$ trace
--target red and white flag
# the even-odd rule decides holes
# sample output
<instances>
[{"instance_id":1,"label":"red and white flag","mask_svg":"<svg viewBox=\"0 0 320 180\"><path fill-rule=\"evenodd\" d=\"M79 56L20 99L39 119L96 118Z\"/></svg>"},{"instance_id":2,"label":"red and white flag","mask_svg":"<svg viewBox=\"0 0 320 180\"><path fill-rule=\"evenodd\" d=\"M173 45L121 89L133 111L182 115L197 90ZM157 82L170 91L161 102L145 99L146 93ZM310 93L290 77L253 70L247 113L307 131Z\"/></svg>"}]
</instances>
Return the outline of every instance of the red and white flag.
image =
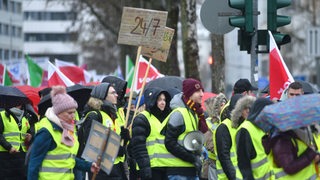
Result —
<instances>
[{"instance_id":1,"label":"red and white flag","mask_svg":"<svg viewBox=\"0 0 320 180\"><path fill-rule=\"evenodd\" d=\"M82 68L70 62L63 61L61 60L55 59L55 64L58 69L64 74L73 82L79 84L86 84L90 82L91 78L91 74Z\"/></svg>"},{"instance_id":2,"label":"red and white flag","mask_svg":"<svg viewBox=\"0 0 320 180\"><path fill-rule=\"evenodd\" d=\"M269 45L270 43L269 52L269 72L270 82L269 86L270 92L270 97L271 99L275 98L280 99L281 96L283 91L290 85L290 83L294 82L294 80L285 63L282 57L275 41L271 32L269 30Z\"/></svg>"},{"instance_id":3,"label":"red and white flag","mask_svg":"<svg viewBox=\"0 0 320 180\"><path fill-rule=\"evenodd\" d=\"M146 73L146 72L149 62L141 56L140 57L138 65L136 74L135 83L133 87L133 91L134 90L137 92L142 88L143 80ZM151 64L150 66L148 75L146 79L146 84L150 81L151 81L158 78L165 76L162 74Z\"/></svg>"},{"instance_id":4,"label":"red and white flag","mask_svg":"<svg viewBox=\"0 0 320 180\"><path fill-rule=\"evenodd\" d=\"M48 85L49 87L57 85L67 86L66 87L74 85L74 83L67 77L54 65L50 62L48 62Z\"/></svg>"}]
</instances>

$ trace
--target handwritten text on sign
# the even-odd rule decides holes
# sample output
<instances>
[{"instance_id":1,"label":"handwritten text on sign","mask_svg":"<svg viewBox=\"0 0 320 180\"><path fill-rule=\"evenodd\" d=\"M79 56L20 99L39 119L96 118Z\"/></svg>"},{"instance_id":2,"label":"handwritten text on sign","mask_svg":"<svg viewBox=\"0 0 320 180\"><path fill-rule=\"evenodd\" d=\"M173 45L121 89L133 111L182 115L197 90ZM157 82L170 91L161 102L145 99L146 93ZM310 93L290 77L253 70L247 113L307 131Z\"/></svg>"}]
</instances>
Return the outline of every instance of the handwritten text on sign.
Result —
<instances>
[{"instance_id":1,"label":"handwritten text on sign","mask_svg":"<svg viewBox=\"0 0 320 180\"><path fill-rule=\"evenodd\" d=\"M162 45L161 48L157 48L144 46L143 45L141 54L148 57L159 60L160 61L166 62L170 48L172 39L173 39L174 33L175 32L174 29L173 29L166 27L164 33L162 41Z\"/></svg>"},{"instance_id":2,"label":"handwritten text on sign","mask_svg":"<svg viewBox=\"0 0 320 180\"><path fill-rule=\"evenodd\" d=\"M167 12L163 11L159 11L146 9L126 7L124 7L121 22L119 34L118 39L118 44L124 44L138 46L147 46L159 48L162 44L162 41L167 18Z\"/></svg>"}]
</instances>

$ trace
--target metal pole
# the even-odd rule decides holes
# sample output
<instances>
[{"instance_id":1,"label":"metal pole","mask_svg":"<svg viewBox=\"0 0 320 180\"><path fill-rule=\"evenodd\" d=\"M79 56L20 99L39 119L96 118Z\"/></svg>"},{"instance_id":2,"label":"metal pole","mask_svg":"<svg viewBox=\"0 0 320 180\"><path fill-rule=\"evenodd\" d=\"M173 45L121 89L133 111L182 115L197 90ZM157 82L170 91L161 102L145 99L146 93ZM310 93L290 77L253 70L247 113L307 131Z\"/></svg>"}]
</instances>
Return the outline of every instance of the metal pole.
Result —
<instances>
[{"instance_id":1,"label":"metal pole","mask_svg":"<svg viewBox=\"0 0 320 180\"><path fill-rule=\"evenodd\" d=\"M252 0L253 10L253 22L254 30L251 42L251 83L256 87L257 87L258 75L258 55L256 50L257 46L257 41L258 35L257 37L258 29L258 1L256 0Z\"/></svg>"},{"instance_id":2,"label":"metal pole","mask_svg":"<svg viewBox=\"0 0 320 180\"><path fill-rule=\"evenodd\" d=\"M320 87L320 70L319 72L320 66L320 57L316 57L316 66L317 72L316 70L317 74L316 73L317 77L317 85L319 89Z\"/></svg>"}]
</instances>

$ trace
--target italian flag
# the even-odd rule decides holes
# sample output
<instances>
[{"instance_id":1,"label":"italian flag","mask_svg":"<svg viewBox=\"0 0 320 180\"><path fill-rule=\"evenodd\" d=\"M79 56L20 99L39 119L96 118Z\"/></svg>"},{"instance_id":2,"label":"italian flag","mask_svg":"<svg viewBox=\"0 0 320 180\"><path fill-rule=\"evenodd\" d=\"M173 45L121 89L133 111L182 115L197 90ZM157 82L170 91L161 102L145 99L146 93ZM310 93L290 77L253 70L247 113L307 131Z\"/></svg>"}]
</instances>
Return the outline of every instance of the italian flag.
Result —
<instances>
[{"instance_id":1,"label":"italian flag","mask_svg":"<svg viewBox=\"0 0 320 180\"><path fill-rule=\"evenodd\" d=\"M132 84L132 82L134 74L134 65L130 57L128 56L130 55L126 55L126 63L125 74L126 80L128 84L127 83L128 88L131 88Z\"/></svg>"}]
</instances>

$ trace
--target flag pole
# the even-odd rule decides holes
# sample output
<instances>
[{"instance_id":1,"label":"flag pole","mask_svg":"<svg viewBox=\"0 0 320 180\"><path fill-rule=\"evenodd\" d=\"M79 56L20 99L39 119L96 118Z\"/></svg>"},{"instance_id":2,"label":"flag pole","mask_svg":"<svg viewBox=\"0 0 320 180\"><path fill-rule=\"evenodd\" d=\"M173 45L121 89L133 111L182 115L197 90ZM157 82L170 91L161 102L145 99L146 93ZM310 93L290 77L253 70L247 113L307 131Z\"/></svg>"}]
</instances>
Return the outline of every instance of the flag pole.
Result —
<instances>
[{"instance_id":1,"label":"flag pole","mask_svg":"<svg viewBox=\"0 0 320 180\"><path fill-rule=\"evenodd\" d=\"M130 124L131 125L137 113L139 106L141 100L142 94L141 94L144 90L145 84L146 84L146 80L148 76L149 70L152 62L152 58L150 56L149 61L145 74L143 81L142 86L140 90L140 92L141 92L139 96L137 103L137 107L136 105L134 113L132 120Z\"/></svg>"},{"instance_id":2,"label":"flag pole","mask_svg":"<svg viewBox=\"0 0 320 180\"><path fill-rule=\"evenodd\" d=\"M134 69L134 73L131 86L130 89L129 98L128 103L127 110L126 114L124 127L127 127L127 125L130 113L130 107L132 103L133 90L134 84L135 86L136 77L137 69L139 64L139 60L141 52L142 46L139 46L137 52L136 60Z\"/></svg>"}]
</instances>

